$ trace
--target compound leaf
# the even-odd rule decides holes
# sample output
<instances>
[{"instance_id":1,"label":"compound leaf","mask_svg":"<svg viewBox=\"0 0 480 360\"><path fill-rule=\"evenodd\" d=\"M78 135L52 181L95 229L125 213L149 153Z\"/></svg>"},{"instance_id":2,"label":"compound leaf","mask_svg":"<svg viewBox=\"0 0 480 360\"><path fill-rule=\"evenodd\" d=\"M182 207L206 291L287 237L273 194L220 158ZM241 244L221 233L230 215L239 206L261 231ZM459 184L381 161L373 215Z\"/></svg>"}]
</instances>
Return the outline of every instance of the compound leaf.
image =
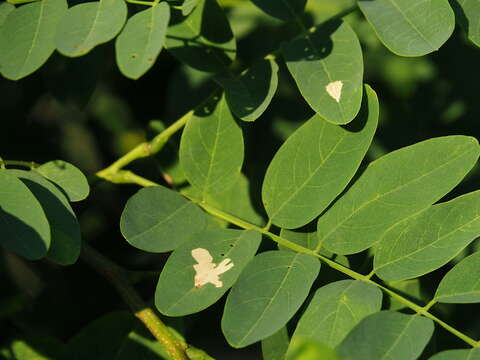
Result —
<instances>
[{"instance_id":1,"label":"compound leaf","mask_svg":"<svg viewBox=\"0 0 480 360\"><path fill-rule=\"evenodd\" d=\"M275 155L267 170L262 189L263 202L270 219L274 224L283 228L297 228L308 223L321 213L340 193L347 185L354 175L367 151L371 142L377 126L378 118L378 102L375 92L366 86L366 97L361 111L354 122L348 126L344 127L328 123L316 114L290 136Z\"/></svg>"},{"instance_id":2,"label":"compound leaf","mask_svg":"<svg viewBox=\"0 0 480 360\"><path fill-rule=\"evenodd\" d=\"M382 303L382 293L377 287L358 280L341 280L343 281L334 282L320 288L315 294L301 318L292 337L292 343L297 339L306 339L326 345L331 348L334 348L341 342L354 326L367 316L380 311Z\"/></svg>"},{"instance_id":3,"label":"compound leaf","mask_svg":"<svg viewBox=\"0 0 480 360\"><path fill-rule=\"evenodd\" d=\"M451 3L457 15L457 19L462 27L466 32L468 37L472 42L478 46L480 46L480 18L478 15L480 12L480 0L453 0Z\"/></svg>"},{"instance_id":4,"label":"compound leaf","mask_svg":"<svg viewBox=\"0 0 480 360\"><path fill-rule=\"evenodd\" d=\"M199 207L176 192L161 186L142 188L128 200L120 220L120 229L126 240L133 246L149 252L164 252L173 250L194 234L204 229L207 224L207 216Z\"/></svg>"},{"instance_id":5,"label":"compound leaf","mask_svg":"<svg viewBox=\"0 0 480 360\"><path fill-rule=\"evenodd\" d=\"M277 18L281 20L289 20L299 16L303 14L306 2L306 0L251 0L255 5L270 16Z\"/></svg>"},{"instance_id":6,"label":"compound leaf","mask_svg":"<svg viewBox=\"0 0 480 360\"><path fill-rule=\"evenodd\" d=\"M355 33L347 23L340 20L330 21L310 30L299 37L285 44L281 49L288 68L305 100L315 112L328 121L335 124L347 124L355 118L361 106L363 85L363 57L359 41Z\"/></svg>"},{"instance_id":7,"label":"compound leaf","mask_svg":"<svg viewBox=\"0 0 480 360\"><path fill-rule=\"evenodd\" d=\"M113 39L120 31L124 25L127 17L127 7L125 1L121 0L99 0L101 1L87 2L76 5L69 9L58 25L55 41L58 51L66 56L72 57L76 57L84 55L91 51L96 46L105 43Z\"/></svg>"},{"instance_id":8,"label":"compound leaf","mask_svg":"<svg viewBox=\"0 0 480 360\"><path fill-rule=\"evenodd\" d=\"M408 219L394 227L384 234L375 252L374 267L376 274L383 279L389 281L397 281L417 277L430 272L442 266L452 259L463 249L480 235L480 190L441 204L434 205L418 215Z\"/></svg>"},{"instance_id":9,"label":"compound leaf","mask_svg":"<svg viewBox=\"0 0 480 360\"><path fill-rule=\"evenodd\" d=\"M187 17L183 17L179 11L173 12L173 20L172 25L168 27L166 46L171 53L181 61L192 67L205 72L217 72L224 71L236 57L236 43L227 18L222 9L215 0L200 0L195 8Z\"/></svg>"},{"instance_id":10,"label":"compound leaf","mask_svg":"<svg viewBox=\"0 0 480 360\"><path fill-rule=\"evenodd\" d=\"M64 192L68 199L72 202L83 200L88 196L90 190L88 182L84 174L75 166L67 162L60 160L54 160L43 164L35 168L35 171L54 183Z\"/></svg>"},{"instance_id":11,"label":"compound leaf","mask_svg":"<svg viewBox=\"0 0 480 360\"><path fill-rule=\"evenodd\" d=\"M80 255L81 245L81 236L79 224L71 207L67 199L60 189L52 183L36 173L32 171L16 170L9 170L9 172L17 177L25 184L40 203L46 216L50 226L51 234L50 246L48 250L47 258L56 263L63 265L70 265L76 262Z\"/></svg>"},{"instance_id":12,"label":"compound leaf","mask_svg":"<svg viewBox=\"0 0 480 360\"><path fill-rule=\"evenodd\" d=\"M434 328L432 320L416 315L406 315L401 313L388 311L381 311L365 318L352 330L338 347L338 352L343 360L369 360L373 359L384 360L414 360L418 358L427 344L433 332Z\"/></svg>"},{"instance_id":13,"label":"compound leaf","mask_svg":"<svg viewBox=\"0 0 480 360\"><path fill-rule=\"evenodd\" d=\"M217 301L234 283L246 265L254 256L259 246L261 239L260 233L252 230L217 229L198 233L185 242L172 253L160 275L155 295L155 303L160 312L169 316L181 316L201 311ZM224 271L210 277L213 282L200 282L202 277L223 267Z\"/></svg>"},{"instance_id":14,"label":"compound leaf","mask_svg":"<svg viewBox=\"0 0 480 360\"><path fill-rule=\"evenodd\" d=\"M358 0L358 6L374 29L380 39L387 48L396 54L403 56L421 56L437 50L445 43L452 33L455 25L455 16L447 0L366 0Z\"/></svg>"},{"instance_id":15,"label":"compound leaf","mask_svg":"<svg viewBox=\"0 0 480 360\"><path fill-rule=\"evenodd\" d=\"M222 330L228 342L234 347L244 347L270 336L283 327L299 308L306 298L311 287L319 272L320 264L316 258L309 255L287 251L267 251L257 256L248 264L230 293L227 299L222 320Z\"/></svg>"},{"instance_id":16,"label":"compound leaf","mask_svg":"<svg viewBox=\"0 0 480 360\"><path fill-rule=\"evenodd\" d=\"M182 134L179 155L181 164L188 181L202 192L203 196L225 191L232 187L239 179L244 156L244 147L242 131L233 117L223 96L215 105L214 99L202 109L197 110L192 118L188 121Z\"/></svg>"},{"instance_id":17,"label":"compound leaf","mask_svg":"<svg viewBox=\"0 0 480 360\"><path fill-rule=\"evenodd\" d=\"M448 136L430 139L389 153L371 163L352 186L345 193L318 221L317 234L319 238L319 248L322 244L330 251L341 254L353 254L368 248L378 241L385 232L407 218L425 209L438 200L456 186L476 163L479 155L479 147L476 138L461 136Z\"/></svg>"},{"instance_id":18,"label":"compound leaf","mask_svg":"<svg viewBox=\"0 0 480 360\"><path fill-rule=\"evenodd\" d=\"M50 227L46 216L41 205L25 184L8 170L1 169L0 172L0 226L2 226L2 235L0 238L0 244L4 247L28 259L33 260L39 259L46 256L50 243Z\"/></svg>"},{"instance_id":19,"label":"compound leaf","mask_svg":"<svg viewBox=\"0 0 480 360\"><path fill-rule=\"evenodd\" d=\"M480 252L477 252L464 259L450 270L441 281L435 295L435 300L444 303L476 303L480 302L480 283L478 275L478 271L480 268Z\"/></svg>"},{"instance_id":20,"label":"compound leaf","mask_svg":"<svg viewBox=\"0 0 480 360\"><path fill-rule=\"evenodd\" d=\"M166 1L138 13L131 17L127 22L124 28L116 40L115 46L117 63L120 70L126 77L133 79L138 79L152 67L164 44L168 25L170 18L170 9Z\"/></svg>"},{"instance_id":21,"label":"compound leaf","mask_svg":"<svg viewBox=\"0 0 480 360\"><path fill-rule=\"evenodd\" d=\"M278 84L278 66L273 59L263 59L253 65L246 71L237 77L223 77L218 79L224 88L227 102L232 112L243 121L255 121L265 111L274 95Z\"/></svg>"},{"instance_id":22,"label":"compound leaf","mask_svg":"<svg viewBox=\"0 0 480 360\"><path fill-rule=\"evenodd\" d=\"M429 360L480 360L480 349L476 348L472 349L463 349L449 350L440 352L429 358Z\"/></svg>"},{"instance_id":23,"label":"compound leaf","mask_svg":"<svg viewBox=\"0 0 480 360\"><path fill-rule=\"evenodd\" d=\"M55 50L54 36L57 25L67 10L67 2L64 0L44 0L27 4L13 10L8 11L8 5L2 4L3 14L7 11L9 12L0 29L0 69L1 74L10 80L18 80L34 72L43 65Z\"/></svg>"}]
</instances>

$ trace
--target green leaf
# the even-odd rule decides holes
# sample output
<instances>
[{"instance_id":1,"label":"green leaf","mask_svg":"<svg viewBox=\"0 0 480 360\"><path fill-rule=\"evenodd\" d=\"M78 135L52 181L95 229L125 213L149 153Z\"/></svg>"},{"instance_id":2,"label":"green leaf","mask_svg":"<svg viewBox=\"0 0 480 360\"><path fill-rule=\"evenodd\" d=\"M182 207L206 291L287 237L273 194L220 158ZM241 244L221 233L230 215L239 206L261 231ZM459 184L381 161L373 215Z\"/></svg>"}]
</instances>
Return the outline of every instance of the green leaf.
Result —
<instances>
[{"instance_id":1,"label":"green leaf","mask_svg":"<svg viewBox=\"0 0 480 360\"><path fill-rule=\"evenodd\" d=\"M266 338L273 334L286 324L299 308L306 298L311 287L319 272L320 263L316 258L309 255L284 251L267 251L255 257L248 265L243 272L227 298L222 321L222 330L229 344L234 347L244 347Z\"/></svg>"},{"instance_id":2,"label":"green leaf","mask_svg":"<svg viewBox=\"0 0 480 360\"><path fill-rule=\"evenodd\" d=\"M182 134L179 155L181 164L188 181L202 192L202 196L226 191L234 185L239 179L244 156L244 148L242 131L235 121L226 103L224 95L217 103L210 102L201 109L197 110L192 118L188 121Z\"/></svg>"},{"instance_id":3,"label":"green leaf","mask_svg":"<svg viewBox=\"0 0 480 360\"><path fill-rule=\"evenodd\" d=\"M142 250L152 252L164 252L173 250L194 234L203 230L206 226L207 216L199 207L176 192L161 186L142 188L128 200L120 220L120 227L122 234L131 245Z\"/></svg>"},{"instance_id":4,"label":"green leaf","mask_svg":"<svg viewBox=\"0 0 480 360\"><path fill-rule=\"evenodd\" d=\"M263 360L284 360L289 343L289 338L286 326L284 326L279 330L275 333L269 337L262 340L261 345L262 350Z\"/></svg>"},{"instance_id":5,"label":"green leaf","mask_svg":"<svg viewBox=\"0 0 480 360\"><path fill-rule=\"evenodd\" d=\"M67 4L65 0L43 0L36 2L24 5L10 12L0 28L0 71L4 77L13 80L18 80L32 73L42 66L54 51L55 49L54 37L56 28L59 21L64 15L67 9ZM2 7L5 9L9 5Z\"/></svg>"},{"instance_id":6,"label":"green leaf","mask_svg":"<svg viewBox=\"0 0 480 360\"><path fill-rule=\"evenodd\" d=\"M199 0L199 2L193 11L186 17L181 16L180 11L173 12L172 25L168 27L166 46L171 53L181 61L190 66L196 69L207 72L217 72L224 71L236 57L236 43L227 18L222 9L215 0Z\"/></svg>"},{"instance_id":7,"label":"green leaf","mask_svg":"<svg viewBox=\"0 0 480 360\"><path fill-rule=\"evenodd\" d=\"M359 111L362 101L363 79L363 58L359 41L355 33L347 23L340 20L333 20L313 28L299 37L285 44L282 48L282 53L285 59L289 71L293 77L303 97L313 110L329 122L336 124L346 124L353 120Z\"/></svg>"},{"instance_id":8,"label":"green leaf","mask_svg":"<svg viewBox=\"0 0 480 360\"><path fill-rule=\"evenodd\" d=\"M464 259L450 270L441 281L435 295L435 300L444 303L476 303L480 302L480 283L478 275L478 270L480 267L480 252L477 252Z\"/></svg>"},{"instance_id":9,"label":"green leaf","mask_svg":"<svg viewBox=\"0 0 480 360\"><path fill-rule=\"evenodd\" d=\"M411 299L413 298L417 303L423 300L421 289L421 284L419 279L411 279L409 280L405 280L393 282L387 282L386 285L394 291ZM406 308L407 306L394 297L389 297L390 303L388 309L394 311Z\"/></svg>"},{"instance_id":10,"label":"green leaf","mask_svg":"<svg viewBox=\"0 0 480 360\"><path fill-rule=\"evenodd\" d=\"M11 4L6 2L4 2L0 4L0 28L8 16L15 8L16 7Z\"/></svg>"},{"instance_id":11,"label":"green leaf","mask_svg":"<svg viewBox=\"0 0 480 360\"><path fill-rule=\"evenodd\" d=\"M297 17L303 14L306 2L306 0L252 0L253 3L263 11L273 17L283 20L289 20Z\"/></svg>"},{"instance_id":12,"label":"green leaf","mask_svg":"<svg viewBox=\"0 0 480 360\"><path fill-rule=\"evenodd\" d=\"M329 346L330 348L334 348L341 342L354 326L367 316L376 312L380 311L382 303L382 293L376 286L357 280L343 280L328 284L317 290L305 312L302 316L292 337L292 343L297 339L306 339Z\"/></svg>"},{"instance_id":13,"label":"green leaf","mask_svg":"<svg viewBox=\"0 0 480 360\"><path fill-rule=\"evenodd\" d=\"M154 64L165 42L166 34L170 18L170 9L166 1L138 13L131 17L118 37L115 44L117 64L122 74L131 79L138 79L150 69Z\"/></svg>"},{"instance_id":14,"label":"green leaf","mask_svg":"<svg viewBox=\"0 0 480 360\"><path fill-rule=\"evenodd\" d=\"M463 136L449 136L430 139L389 153L371 163L352 186L345 193L318 221L317 235L319 236L319 244L323 244L330 251L341 254L353 254L366 249L376 243L387 230L409 217L425 209L438 200L456 186L476 163L480 149L475 138Z\"/></svg>"},{"instance_id":15,"label":"green leaf","mask_svg":"<svg viewBox=\"0 0 480 360\"><path fill-rule=\"evenodd\" d=\"M375 92L367 86L365 99L362 110L355 121L348 126L344 127L328 123L317 115L311 118L290 136L275 155L267 170L262 189L262 197L267 213L274 224L283 228L297 228L308 223L321 213L341 192L353 177L368 149L376 129L378 120L378 102Z\"/></svg>"},{"instance_id":16,"label":"green leaf","mask_svg":"<svg viewBox=\"0 0 480 360\"><path fill-rule=\"evenodd\" d=\"M50 226L51 236L50 245L47 256L48 259L58 264L65 265L70 265L75 263L80 256L81 244L81 236L79 224L71 207L65 195L54 184L32 171L16 170L7 170L13 175L20 179L28 188L40 203L46 216Z\"/></svg>"},{"instance_id":17,"label":"green leaf","mask_svg":"<svg viewBox=\"0 0 480 360\"><path fill-rule=\"evenodd\" d=\"M110 359L114 359L125 339L132 330L136 324L136 320L134 316L126 312L114 312L103 316L90 323L82 329L66 343L60 360Z\"/></svg>"},{"instance_id":18,"label":"green leaf","mask_svg":"<svg viewBox=\"0 0 480 360\"><path fill-rule=\"evenodd\" d=\"M414 360L418 358L427 344L433 332L434 328L432 320L416 315L407 315L396 312L386 311L381 311L365 318L351 331L338 348L338 352L343 360Z\"/></svg>"},{"instance_id":19,"label":"green leaf","mask_svg":"<svg viewBox=\"0 0 480 360\"><path fill-rule=\"evenodd\" d=\"M455 19L454 14L447 0L365 0L358 0L358 6L377 34L379 38L388 49L398 55L405 56L421 56L437 50L445 43L452 33L455 25Z\"/></svg>"},{"instance_id":20,"label":"green leaf","mask_svg":"<svg viewBox=\"0 0 480 360\"><path fill-rule=\"evenodd\" d=\"M456 13L458 22L466 32L468 37L475 45L480 46L480 18L478 15L480 12L480 0L453 0L451 4Z\"/></svg>"},{"instance_id":21,"label":"green leaf","mask_svg":"<svg viewBox=\"0 0 480 360\"><path fill-rule=\"evenodd\" d=\"M375 252L374 269L378 277L388 281L397 281L417 277L430 272L442 266L451 260L463 249L480 235L480 191L476 191L444 203L434 205L418 215L408 219L389 230L382 238Z\"/></svg>"},{"instance_id":22,"label":"green leaf","mask_svg":"<svg viewBox=\"0 0 480 360\"><path fill-rule=\"evenodd\" d=\"M234 283L246 265L254 256L260 243L261 238L260 233L252 230L248 231L228 229L217 229L198 233L179 247L172 253L160 275L155 295L155 303L160 312L169 316L181 316L201 311L216 302ZM220 272L217 276L212 275L212 282L202 283L197 276L207 276L225 265L224 272Z\"/></svg>"},{"instance_id":23,"label":"green leaf","mask_svg":"<svg viewBox=\"0 0 480 360\"><path fill-rule=\"evenodd\" d=\"M429 360L480 360L480 350L478 347L473 349L463 349L451 350L443 351L429 358Z\"/></svg>"},{"instance_id":24,"label":"green leaf","mask_svg":"<svg viewBox=\"0 0 480 360\"><path fill-rule=\"evenodd\" d=\"M278 66L273 59L263 59L253 65L247 70L237 77L222 77L218 79L224 88L227 102L232 112L243 121L254 121L263 114L273 97L276 91L278 83Z\"/></svg>"},{"instance_id":25,"label":"green leaf","mask_svg":"<svg viewBox=\"0 0 480 360\"><path fill-rule=\"evenodd\" d=\"M344 360L339 358L334 350L322 344L317 343L308 339L303 339L298 337L293 339L290 345L290 350L285 359L290 360Z\"/></svg>"},{"instance_id":26,"label":"green leaf","mask_svg":"<svg viewBox=\"0 0 480 360\"><path fill-rule=\"evenodd\" d=\"M57 185L66 195L70 202L79 201L85 199L88 195L90 190L88 182L84 174L75 166L67 162L60 160L54 160L43 164L34 169L43 176Z\"/></svg>"},{"instance_id":27,"label":"green leaf","mask_svg":"<svg viewBox=\"0 0 480 360\"><path fill-rule=\"evenodd\" d=\"M99 1L81 3L70 8L60 22L57 29L55 41L58 51L66 56L72 57L76 57L84 55L91 51L96 46L105 43L113 39L121 30L125 23L127 16L127 7L125 1L121 0L101 0Z\"/></svg>"},{"instance_id":28,"label":"green leaf","mask_svg":"<svg viewBox=\"0 0 480 360\"><path fill-rule=\"evenodd\" d=\"M28 259L33 260L39 259L46 256L50 243L50 227L46 216L39 202L24 183L7 170L0 170L0 224L2 231L2 235L0 238L0 245Z\"/></svg>"}]
</instances>

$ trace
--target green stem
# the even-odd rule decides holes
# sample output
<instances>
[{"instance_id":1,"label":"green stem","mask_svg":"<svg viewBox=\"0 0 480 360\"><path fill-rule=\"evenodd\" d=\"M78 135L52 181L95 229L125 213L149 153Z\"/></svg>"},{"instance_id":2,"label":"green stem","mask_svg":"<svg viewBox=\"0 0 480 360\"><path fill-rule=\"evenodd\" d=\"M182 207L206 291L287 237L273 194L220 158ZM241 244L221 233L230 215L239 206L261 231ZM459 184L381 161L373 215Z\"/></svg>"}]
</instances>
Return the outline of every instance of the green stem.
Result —
<instances>
[{"instance_id":1,"label":"green stem","mask_svg":"<svg viewBox=\"0 0 480 360\"><path fill-rule=\"evenodd\" d=\"M95 176L112 182L121 183L122 176L118 177L118 174L121 169L137 159L148 157L160 151L171 137L174 134L184 127L187 121L192 117L194 110L191 110L176 121L162 132L153 138L151 141L142 143L138 145L133 149L106 168L97 172ZM111 180L117 177L117 181Z\"/></svg>"},{"instance_id":2,"label":"green stem","mask_svg":"<svg viewBox=\"0 0 480 360\"><path fill-rule=\"evenodd\" d=\"M96 271L110 281L136 316L149 330L156 339L162 344L172 360L187 360L188 358L183 347L177 341L165 325L156 314L153 309L147 306L127 279L126 271L121 267L104 256L84 242L82 246L81 258L86 262Z\"/></svg>"}]
</instances>

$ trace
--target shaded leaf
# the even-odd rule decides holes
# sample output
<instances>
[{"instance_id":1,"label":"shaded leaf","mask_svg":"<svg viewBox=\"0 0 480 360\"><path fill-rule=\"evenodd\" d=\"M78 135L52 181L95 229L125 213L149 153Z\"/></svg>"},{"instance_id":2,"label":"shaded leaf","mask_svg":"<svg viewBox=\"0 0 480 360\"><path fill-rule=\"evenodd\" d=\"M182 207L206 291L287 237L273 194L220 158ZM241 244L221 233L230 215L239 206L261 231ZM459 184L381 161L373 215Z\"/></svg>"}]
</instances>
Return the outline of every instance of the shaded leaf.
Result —
<instances>
[{"instance_id":1,"label":"shaded leaf","mask_svg":"<svg viewBox=\"0 0 480 360\"><path fill-rule=\"evenodd\" d=\"M392 359L397 360L414 360L418 358L427 344L432 335L434 328L432 320L416 315L407 315L395 312L387 311L382 311L364 318L348 335L343 341L338 348L338 352L343 360L388 360Z\"/></svg>"},{"instance_id":2,"label":"shaded leaf","mask_svg":"<svg viewBox=\"0 0 480 360\"><path fill-rule=\"evenodd\" d=\"M252 0L253 3L263 11L271 16L275 17L282 20L289 20L302 15L306 4L306 0Z\"/></svg>"},{"instance_id":3,"label":"shaded leaf","mask_svg":"<svg viewBox=\"0 0 480 360\"><path fill-rule=\"evenodd\" d=\"M200 0L184 0L184 1L181 7L183 17L184 16L186 16L190 14L198 4Z\"/></svg>"},{"instance_id":4,"label":"shaded leaf","mask_svg":"<svg viewBox=\"0 0 480 360\"><path fill-rule=\"evenodd\" d=\"M197 110L192 118L188 121L182 134L179 154L180 162L188 181L202 192L202 197L206 195L225 191L232 187L239 179L244 156L244 148L242 131L235 121L226 103L224 95L217 103L209 102L204 108Z\"/></svg>"},{"instance_id":5,"label":"shaded leaf","mask_svg":"<svg viewBox=\"0 0 480 360\"><path fill-rule=\"evenodd\" d=\"M124 25L127 17L127 7L125 2L121 0L99 0L101 1L87 2L76 5L69 9L58 25L55 41L58 51L66 56L75 57L85 55L98 45L105 43L113 39L120 31Z\"/></svg>"},{"instance_id":6,"label":"shaded leaf","mask_svg":"<svg viewBox=\"0 0 480 360\"><path fill-rule=\"evenodd\" d=\"M478 15L480 12L480 0L453 0L451 4L457 15L457 20L466 32L468 37L472 42L478 46L480 46L480 18Z\"/></svg>"},{"instance_id":7,"label":"shaded leaf","mask_svg":"<svg viewBox=\"0 0 480 360\"><path fill-rule=\"evenodd\" d=\"M67 2L64 0L44 0L24 5L10 12L0 29L0 71L4 77L13 80L18 80L32 73L42 66L54 51L55 49L54 37L57 24L64 15L67 9ZM3 4L2 9L8 9L8 5ZM10 10L2 10L3 14Z\"/></svg>"},{"instance_id":8,"label":"shaded leaf","mask_svg":"<svg viewBox=\"0 0 480 360\"><path fill-rule=\"evenodd\" d=\"M262 350L263 360L284 360L287 350L289 343L289 338L286 326L282 328L275 333L269 337L262 340L261 345Z\"/></svg>"},{"instance_id":9,"label":"shaded leaf","mask_svg":"<svg viewBox=\"0 0 480 360\"><path fill-rule=\"evenodd\" d=\"M103 316L90 323L82 329L65 344L60 360L74 360L97 359L114 359L120 347L123 343L136 324L136 319L132 314L125 312L114 312Z\"/></svg>"},{"instance_id":10,"label":"shaded leaf","mask_svg":"<svg viewBox=\"0 0 480 360\"><path fill-rule=\"evenodd\" d=\"M81 238L80 227L73 211L65 195L54 184L32 171L16 170L9 170L9 172L17 177L25 184L40 203L46 216L50 226L51 235L50 246L47 254L47 258L56 263L63 265L70 265L76 262L80 255L81 243Z\"/></svg>"},{"instance_id":11,"label":"shaded leaf","mask_svg":"<svg viewBox=\"0 0 480 360\"><path fill-rule=\"evenodd\" d=\"M163 346L159 341L153 338L142 324L138 326L125 337L114 355L114 360L130 360L134 359L145 360L157 360L164 359L169 360L170 358Z\"/></svg>"},{"instance_id":12,"label":"shaded leaf","mask_svg":"<svg viewBox=\"0 0 480 360\"><path fill-rule=\"evenodd\" d=\"M437 0L433 1L427 0L358 0L358 6L374 29L380 39L386 47L397 55L408 56L421 56L437 50L445 43L452 33L455 25L454 14L447 0Z\"/></svg>"},{"instance_id":13,"label":"shaded leaf","mask_svg":"<svg viewBox=\"0 0 480 360\"><path fill-rule=\"evenodd\" d=\"M267 251L257 256L248 264L227 298L222 321L222 330L229 344L234 347L244 347L270 336L283 327L299 308L307 296L311 286L318 274L320 267L320 262L316 258L309 255L284 251Z\"/></svg>"},{"instance_id":14,"label":"shaded leaf","mask_svg":"<svg viewBox=\"0 0 480 360\"><path fill-rule=\"evenodd\" d=\"M451 260L463 249L480 235L480 191L476 191L447 202L434 205L418 215L410 218L389 230L382 238L375 252L374 269L377 275L385 280L394 281L417 277L430 272L442 266Z\"/></svg>"},{"instance_id":15,"label":"shaded leaf","mask_svg":"<svg viewBox=\"0 0 480 360\"><path fill-rule=\"evenodd\" d=\"M228 229L216 229L202 232L192 236L190 240L185 242L172 253L160 275L155 295L155 303L160 312L169 316L181 316L201 311L217 301L234 283L246 265L254 256L260 243L261 238L260 233L253 230L249 231ZM215 285L210 282L196 285L196 277L202 271L213 272L220 267L222 262L226 264L234 264L228 270L219 273L216 280L221 282ZM202 248L211 258L209 262L217 265L210 268L203 268L203 263L198 261L198 256L192 252Z\"/></svg>"},{"instance_id":16,"label":"shaded leaf","mask_svg":"<svg viewBox=\"0 0 480 360\"><path fill-rule=\"evenodd\" d=\"M477 252L464 259L450 270L441 281L435 295L435 300L444 303L476 303L480 302L480 283L478 273L479 268L480 270L480 252Z\"/></svg>"},{"instance_id":17,"label":"shaded leaf","mask_svg":"<svg viewBox=\"0 0 480 360\"><path fill-rule=\"evenodd\" d=\"M138 79L150 69L154 64L164 44L168 25L170 18L170 9L166 1L137 13L128 20L124 28L118 37L115 44L117 64L122 74L131 79Z\"/></svg>"},{"instance_id":18,"label":"shaded leaf","mask_svg":"<svg viewBox=\"0 0 480 360\"><path fill-rule=\"evenodd\" d=\"M287 43L282 48L282 53L284 57L289 71L293 77L303 97L313 110L326 120L335 124L346 124L353 120L361 107L363 84L363 58L359 41L355 33L347 23L340 20L333 20L316 27Z\"/></svg>"},{"instance_id":19,"label":"shaded leaf","mask_svg":"<svg viewBox=\"0 0 480 360\"><path fill-rule=\"evenodd\" d=\"M362 111L353 124L346 127L342 127L328 123L317 115L311 118L290 136L275 155L267 170L262 188L262 197L267 213L274 224L283 228L297 228L308 223L321 213L340 193L347 185L354 175L367 151L371 142L377 126L378 116L378 101L375 92L367 86L365 99Z\"/></svg>"},{"instance_id":20,"label":"shaded leaf","mask_svg":"<svg viewBox=\"0 0 480 360\"><path fill-rule=\"evenodd\" d=\"M382 293L376 286L357 280L341 280L343 281L334 282L320 288L315 294L301 318L292 337L292 343L297 339L306 339L326 345L331 348L335 348L345 337L350 331L357 324L365 317L376 312L380 311L382 303ZM293 350L289 349L289 353Z\"/></svg>"},{"instance_id":21,"label":"shaded leaf","mask_svg":"<svg viewBox=\"0 0 480 360\"><path fill-rule=\"evenodd\" d=\"M390 228L409 217L425 209L438 200L456 186L475 164L479 154L479 147L476 139L464 136L449 136L430 139L389 153L371 163L357 180L335 204L319 219L317 231L319 242L332 252L342 254L353 254L368 248L381 239L382 235Z\"/></svg>"},{"instance_id":22,"label":"shaded leaf","mask_svg":"<svg viewBox=\"0 0 480 360\"><path fill-rule=\"evenodd\" d=\"M84 174L75 166L67 162L60 160L54 160L43 164L34 169L40 174L54 183L61 188L71 202L79 201L85 199L88 195L90 190L88 182Z\"/></svg>"},{"instance_id":23,"label":"shaded leaf","mask_svg":"<svg viewBox=\"0 0 480 360\"><path fill-rule=\"evenodd\" d=\"M61 351L63 344L58 340L54 338L45 336L36 336L34 337L29 337L26 339L18 339L11 341L10 348L12 356L12 359L19 360L56 360Z\"/></svg>"},{"instance_id":24,"label":"shaded leaf","mask_svg":"<svg viewBox=\"0 0 480 360\"><path fill-rule=\"evenodd\" d=\"M405 296L409 298L412 298L418 302L424 299L423 298L421 292L421 285L419 279L412 279L406 280L392 282L388 282L386 285L391 288L396 292ZM390 296L390 303L388 309L393 311L402 309L406 307L406 305L395 298Z\"/></svg>"},{"instance_id":25,"label":"shaded leaf","mask_svg":"<svg viewBox=\"0 0 480 360\"><path fill-rule=\"evenodd\" d=\"M199 70L207 72L217 72L224 71L228 66L236 57L236 43L227 19L222 9L215 0L200 0L195 8L187 17L183 17L179 11L173 12L172 24L168 27L166 46L171 53L181 61L190 66Z\"/></svg>"},{"instance_id":26,"label":"shaded leaf","mask_svg":"<svg viewBox=\"0 0 480 360\"><path fill-rule=\"evenodd\" d=\"M128 200L120 220L120 230L127 241L133 246L148 252L164 252L173 250L194 234L203 230L206 226L207 216L199 207L176 192L161 186L142 188Z\"/></svg>"},{"instance_id":27,"label":"shaded leaf","mask_svg":"<svg viewBox=\"0 0 480 360\"><path fill-rule=\"evenodd\" d=\"M2 229L2 235L0 238L0 244L4 247L28 259L33 260L39 259L46 256L50 243L50 227L46 216L39 202L24 183L7 170L0 169L0 225Z\"/></svg>"},{"instance_id":28,"label":"shaded leaf","mask_svg":"<svg viewBox=\"0 0 480 360\"><path fill-rule=\"evenodd\" d=\"M480 350L478 347L473 349L463 349L451 350L443 351L429 358L429 360L480 360Z\"/></svg>"},{"instance_id":29,"label":"shaded leaf","mask_svg":"<svg viewBox=\"0 0 480 360\"><path fill-rule=\"evenodd\" d=\"M232 112L243 121L254 121L261 116L268 106L276 91L278 83L278 66L273 59L263 59L252 65L248 70L236 77L222 77L218 79L224 88L227 102Z\"/></svg>"}]
</instances>

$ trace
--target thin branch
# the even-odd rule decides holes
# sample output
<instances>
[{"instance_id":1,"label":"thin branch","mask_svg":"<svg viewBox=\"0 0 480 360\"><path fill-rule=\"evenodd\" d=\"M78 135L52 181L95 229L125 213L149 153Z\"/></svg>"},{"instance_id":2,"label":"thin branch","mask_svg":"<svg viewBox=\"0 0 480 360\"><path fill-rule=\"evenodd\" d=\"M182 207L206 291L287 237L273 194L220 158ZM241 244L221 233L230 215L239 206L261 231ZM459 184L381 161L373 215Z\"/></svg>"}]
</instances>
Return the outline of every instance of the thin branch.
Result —
<instances>
[{"instance_id":1,"label":"thin branch","mask_svg":"<svg viewBox=\"0 0 480 360\"><path fill-rule=\"evenodd\" d=\"M162 344L172 360L187 360L188 358L185 352L186 349L177 341L165 325L155 313L153 309L147 306L130 283L125 270L121 267L104 256L84 242L82 246L81 258L91 266L96 271L108 280L112 284L135 315L150 331L155 338Z\"/></svg>"}]
</instances>

